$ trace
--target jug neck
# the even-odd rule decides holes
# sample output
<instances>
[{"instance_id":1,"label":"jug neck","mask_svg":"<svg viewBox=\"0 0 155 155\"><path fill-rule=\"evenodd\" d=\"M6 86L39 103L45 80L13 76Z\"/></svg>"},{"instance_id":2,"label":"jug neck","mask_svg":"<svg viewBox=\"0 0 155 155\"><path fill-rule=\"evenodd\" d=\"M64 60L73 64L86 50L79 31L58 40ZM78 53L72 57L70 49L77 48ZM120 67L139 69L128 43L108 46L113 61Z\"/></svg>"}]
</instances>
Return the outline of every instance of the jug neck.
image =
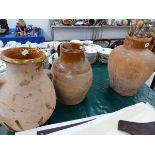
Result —
<instances>
[{"instance_id":1,"label":"jug neck","mask_svg":"<svg viewBox=\"0 0 155 155\"><path fill-rule=\"evenodd\" d=\"M60 57L60 59L66 62L67 63L76 63L81 62L85 60L85 56L84 53L81 48L80 44L76 43L62 43L59 48L58 53Z\"/></svg>"},{"instance_id":2,"label":"jug neck","mask_svg":"<svg viewBox=\"0 0 155 155\"><path fill-rule=\"evenodd\" d=\"M18 76L20 74L28 75L30 73L35 74L39 74L43 72L43 63L41 62L37 63L29 64L25 64L21 65L17 64L6 63L6 68L7 66L6 72L9 74L11 74L11 76L15 76L13 75Z\"/></svg>"},{"instance_id":3,"label":"jug neck","mask_svg":"<svg viewBox=\"0 0 155 155\"><path fill-rule=\"evenodd\" d=\"M125 38L124 47L128 48L141 49L145 49L149 48L151 40L153 39L151 38L140 38L133 36L132 37L128 36Z\"/></svg>"}]
</instances>

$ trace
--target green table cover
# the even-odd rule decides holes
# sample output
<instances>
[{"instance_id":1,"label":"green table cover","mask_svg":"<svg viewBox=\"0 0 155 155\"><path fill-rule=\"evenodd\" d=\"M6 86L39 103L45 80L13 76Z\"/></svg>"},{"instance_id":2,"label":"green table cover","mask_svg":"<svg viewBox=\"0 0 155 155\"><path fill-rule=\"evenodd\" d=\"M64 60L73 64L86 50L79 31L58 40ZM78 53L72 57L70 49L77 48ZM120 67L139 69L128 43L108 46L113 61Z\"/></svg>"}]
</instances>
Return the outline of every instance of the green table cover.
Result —
<instances>
[{"instance_id":1,"label":"green table cover","mask_svg":"<svg viewBox=\"0 0 155 155\"><path fill-rule=\"evenodd\" d=\"M110 113L118 110L123 108L137 103L142 101L146 103L147 102L148 102L155 107L155 92L146 85L144 84L139 90L135 96L131 97L124 97L119 95L109 87L109 79L108 75L107 64L95 63L97 64L92 65L93 73L93 82L92 86L83 102L77 105L73 106L67 106L62 104L58 102L57 103L55 110L51 117L44 125L67 121L88 117L101 114ZM0 126L0 134L6 134L4 135L10 134L14 134L14 133L7 130L4 127Z\"/></svg>"}]
</instances>

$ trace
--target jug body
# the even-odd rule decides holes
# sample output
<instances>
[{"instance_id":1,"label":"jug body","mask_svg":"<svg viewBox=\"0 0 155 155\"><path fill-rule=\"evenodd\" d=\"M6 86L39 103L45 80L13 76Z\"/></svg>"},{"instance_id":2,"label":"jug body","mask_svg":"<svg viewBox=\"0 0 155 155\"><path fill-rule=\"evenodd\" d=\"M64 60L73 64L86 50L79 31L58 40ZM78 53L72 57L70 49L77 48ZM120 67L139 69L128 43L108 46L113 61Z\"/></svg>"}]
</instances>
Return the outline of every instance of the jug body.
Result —
<instances>
[{"instance_id":1,"label":"jug body","mask_svg":"<svg viewBox=\"0 0 155 155\"><path fill-rule=\"evenodd\" d=\"M84 54L84 53L80 48L80 44L74 43L62 43L59 48L60 50L59 57L54 63L52 67L53 83L55 88L57 99L62 103L68 105L74 105L79 103L85 98L88 91L91 86L92 82L92 71L91 66Z\"/></svg>"},{"instance_id":2,"label":"jug body","mask_svg":"<svg viewBox=\"0 0 155 155\"><path fill-rule=\"evenodd\" d=\"M4 81L0 87L0 115L2 119L3 124L10 130L19 131L34 128L40 126L46 122L52 114L55 107L56 101L55 91L53 85L51 81L46 73L43 68L43 63L45 56L43 52L35 49L22 47L24 48L14 48L3 51L1 55L1 59L5 61L7 65L7 69L3 77ZM26 55L22 55L23 50L28 53Z\"/></svg>"}]
</instances>

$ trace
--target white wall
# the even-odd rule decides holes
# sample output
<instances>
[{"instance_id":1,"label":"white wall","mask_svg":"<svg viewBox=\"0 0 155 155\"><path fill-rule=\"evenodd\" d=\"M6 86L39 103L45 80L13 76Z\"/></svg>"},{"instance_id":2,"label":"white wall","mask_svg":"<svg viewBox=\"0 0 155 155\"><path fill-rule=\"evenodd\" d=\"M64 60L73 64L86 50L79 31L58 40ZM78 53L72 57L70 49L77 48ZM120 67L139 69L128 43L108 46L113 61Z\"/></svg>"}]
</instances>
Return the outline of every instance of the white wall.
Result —
<instances>
[{"instance_id":1,"label":"white wall","mask_svg":"<svg viewBox=\"0 0 155 155\"><path fill-rule=\"evenodd\" d=\"M47 19L24 19L26 24L28 25L32 25L42 28L44 30L45 38L46 41L50 41L51 39L51 33L49 25L49 20ZM15 28L16 24L18 21L18 19L7 19L7 21L10 29L11 28Z\"/></svg>"}]
</instances>

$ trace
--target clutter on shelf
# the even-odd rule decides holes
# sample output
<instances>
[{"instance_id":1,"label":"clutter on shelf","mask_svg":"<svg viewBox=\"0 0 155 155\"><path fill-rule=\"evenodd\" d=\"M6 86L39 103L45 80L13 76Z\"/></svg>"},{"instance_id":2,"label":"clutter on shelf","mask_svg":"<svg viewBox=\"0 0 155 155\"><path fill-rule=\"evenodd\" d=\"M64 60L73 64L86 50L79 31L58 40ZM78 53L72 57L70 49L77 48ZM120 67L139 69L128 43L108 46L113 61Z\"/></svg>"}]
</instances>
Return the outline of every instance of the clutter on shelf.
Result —
<instances>
[{"instance_id":1,"label":"clutter on shelf","mask_svg":"<svg viewBox=\"0 0 155 155\"><path fill-rule=\"evenodd\" d=\"M52 26L62 26L63 24L61 19L49 19L49 25Z\"/></svg>"},{"instance_id":2,"label":"clutter on shelf","mask_svg":"<svg viewBox=\"0 0 155 155\"><path fill-rule=\"evenodd\" d=\"M73 25L74 19L65 19L63 20L62 20L64 25L69 25L69 26Z\"/></svg>"},{"instance_id":3,"label":"clutter on shelf","mask_svg":"<svg viewBox=\"0 0 155 155\"><path fill-rule=\"evenodd\" d=\"M26 25L25 21L23 19L19 19L17 25L16 23L15 31L15 35L18 36L38 36L40 33L41 29L38 27L36 27L32 25Z\"/></svg>"},{"instance_id":4,"label":"clutter on shelf","mask_svg":"<svg viewBox=\"0 0 155 155\"><path fill-rule=\"evenodd\" d=\"M49 25L52 26L101 26L105 25L110 26L129 26L133 23L131 22L138 21L142 21L141 19L137 20L133 19L49 19ZM143 20L146 21L147 21L148 24L155 24L155 20L151 20L152 19L148 20Z\"/></svg>"},{"instance_id":5,"label":"clutter on shelf","mask_svg":"<svg viewBox=\"0 0 155 155\"><path fill-rule=\"evenodd\" d=\"M3 36L1 35L6 35L9 31L9 27L7 23L7 20L5 19L0 19L0 35Z\"/></svg>"},{"instance_id":6,"label":"clutter on shelf","mask_svg":"<svg viewBox=\"0 0 155 155\"><path fill-rule=\"evenodd\" d=\"M29 41L28 41L24 44L19 43L21 42L12 41L8 41L6 45L4 46L3 42L1 40L0 43L0 47L2 48L6 48L21 47L30 47L34 48L45 49L49 48L55 50L57 50L58 45L62 42L57 41L47 42L39 43L41 44L36 43L32 43Z\"/></svg>"},{"instance_id":7,"label":"clutter on shelf","mask_svg":"<svg viewBox=\"0 0 155 155\"><path fill-rule=\"evenodd\" d=\"M108 59L110 54L112 50L111 48L103 48L102 50L98 51L98 61L102 63L108 63Z\"/></svg>"},{"instance_id":8,"label":"clutter on shelf","mask_svg":"<svg viewBox=\"0 0 155 155\"><path fill-rule=\"evenodd\" d=\"M44 68L51 68L49 67L53 64L54 60L58 58L57 50L58 46L63 42L58 41L44 42L39 44L37 43L32 43L29 41L28 40L25 44L21 44L20 42L13 41L9 41L4 47L3 42L0 42L0 47L1 51L5 49L17 47L29 47L33 48L40 49L45 53L47 57L47 62L46 60ZM104 48L98 45L94 44L92 40L72 40L69 42L74 43L80 43L85 49L84 51L85 55L90 63L91 64L95 63L97 60L103 63L107 63L108 59L111 49L109 48ZM2 67L1 65L0 70L3 70L4 67L6 67L6 66Z\"/></svg>"},{"instance_id":9,"label":"clutter on shelf","mask_svg":"<svg viewBox=\"0 0 155 155\"><path fill-rule=\"evenodd\" d=\"M140 38L145 38L145 37L149 38L155 36L155 26L154 24L150 24L150 21L146 19L141 19L137 20L132 20L131 22L131 26L129 34L128 32L129 36L134 36Z\"/></svg>"},{"instance_id":10,"label":"clutter on shelf","mask_svg":"<svg viewBox=\"0 0 155 155\"><path fill-rule=\"evenodd\" d=\"M108 62L108 58L112 49L110 48L104 48L99 45L94 44L93 41L89 40L82 41L78 40L72 40L69 42L80 43L82 46L83 44L85 54L88 59L88 60L90 63L91 64L95 63L97 60L101 62L102 63L106 63Z\"/></svg>"},{"instance_id":11,"label":"clutter on shelf","mask_svg":"<svg viewBox=\"0 0 155 155\"><path fill-rule=\"evenodd\" d=\"M97 59L97 53L100 49L101 50L99 45L89 44L91 45L85 46L84 47L85 51L84 51L87 58L90 63L91 64L95 63Z\"/></svg>"},{"instance_id":12,"label":"clutter on shelf","mask_svg":"<svg viewBox=\"0 0 155 155\"><path fill-rule=\"evenodd\" d=\"M63 20L59 19L49 19L49 25L52 26L101 26L105 25L114 26L129 26L130 24L130 20L128 19L61 19Z\"/></svg>"},{"instance_id":13,"label":"clutter on shelf","mask_svg":"<svg viewBox=\"0 0 155 155\"><path fill-rule=\"evenodd\" d=\"M106 25L107 25L107 19L97 19L96 22L97 27L99 24L99 26Z\"/></svg>"},{"instance_id":14,"label":"clutter on shelf","mask_svg":"<svg viewBox=\"0 0 155 155\"><path fill-rule=\"evenodd\" d=\"M88 45L93 44L93 41L91 40L83 40L85 41L77 40L72 40L69 42L80 43L82 45Z\"/></svg>"},{"instance_id":15,"label":"clutter on shelf","mask_svg":"<svg viewBox=\"0 0 155 155\"><path fill-rule=\"evenodd\" d=\"M76 19L73 24L75 26L79 26L87 24L85 25L89 26L89 22L87 21L85 21L81 19Z\"/></svg>"}]
</instances>

